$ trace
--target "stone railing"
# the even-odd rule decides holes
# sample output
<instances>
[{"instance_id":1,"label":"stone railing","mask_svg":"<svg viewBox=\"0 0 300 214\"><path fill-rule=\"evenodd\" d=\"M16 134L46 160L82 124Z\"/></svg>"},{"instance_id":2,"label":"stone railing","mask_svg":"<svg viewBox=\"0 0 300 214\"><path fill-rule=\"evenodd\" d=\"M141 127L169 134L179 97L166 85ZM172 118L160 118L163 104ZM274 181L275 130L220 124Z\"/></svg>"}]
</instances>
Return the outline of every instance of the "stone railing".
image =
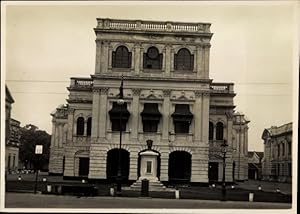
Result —
<instances>
[{"instance_id":1,"label":"stone railing","mask_svg":"<svg viewBox=\"0 0 300 214\"><path fill-rule=\"evenodd\" d=\"M84 88L91 89L93 86L93 80L90 78L71 78L71 88Z\"/></svg>"},{"instance_id":2,"label":"stone railing","mask_svg":"<svg viewBox=\"0 0 300 214\"><path fill-rule=\"evenodd\" d=\"M210 86L211 92L214 93L233 93L234 91L234 87L233 89L234 84L232 83L212 83Z\"/></svg>"},{"instance_id":3,"label":"stone railing","mask_svg":"<svg viewBox=\"0 0 300 214\"><path fill-rule=\"evenodd\" d=\"M172 22L149 21L135 20L128 20L110 19L106 19L98 18L97 21L98 22L97 29L106 29L127 30L133 30L154 31L179 32L184 32L205 33L210 33L210 23L194 23Z\"/></svg>"}]
</instances>

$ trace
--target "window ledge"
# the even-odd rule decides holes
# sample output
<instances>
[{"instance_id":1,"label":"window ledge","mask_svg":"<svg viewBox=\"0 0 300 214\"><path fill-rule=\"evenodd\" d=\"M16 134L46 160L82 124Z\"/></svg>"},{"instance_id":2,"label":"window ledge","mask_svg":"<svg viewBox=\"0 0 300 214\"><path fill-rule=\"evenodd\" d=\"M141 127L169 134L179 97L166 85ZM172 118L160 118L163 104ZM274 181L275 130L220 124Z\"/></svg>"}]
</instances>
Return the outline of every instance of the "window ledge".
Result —
<instances>
[{"instance_id":1,"label":"window ledge","mask_svg":"<svg viewBox=\"0 0 300 214\"><path fill-rule=\"evenodd\" d=\"M112 70L111 68L112 72L131 72L131 68L112 68Z\"/></svg>"},{"instance_id":2,"label":"window ledge","mask_svg":"<svg viewBox=\"0 0 300 214\"><path fill-rule=\"evenodd\" d=\"M155 69L143 68L143 72L146 73L160 73L165 72L161 69Z\"/></svg>"},{"instance_id":3,"label":"window ledge","mask_svg":"<svg viewBox=\"0 0 300 214\"><path fill-rule=\"evenodd\" d=\"M174 74L192 74L196 72L197 71L191 70L174 70Z\"/></svg>"},{"instance_id":4,"label":"window ledge","mask_svg":"<svg viewBox=\"0 0 300 214\"><path fill-rule=\"evenodd\" d=\"M117 134L118 133L119 135L120 131L117 131L107 130L107 133ZM122 131L122 134L129 134L132 132L130 131Z\"/></svg>"}]
</instances>

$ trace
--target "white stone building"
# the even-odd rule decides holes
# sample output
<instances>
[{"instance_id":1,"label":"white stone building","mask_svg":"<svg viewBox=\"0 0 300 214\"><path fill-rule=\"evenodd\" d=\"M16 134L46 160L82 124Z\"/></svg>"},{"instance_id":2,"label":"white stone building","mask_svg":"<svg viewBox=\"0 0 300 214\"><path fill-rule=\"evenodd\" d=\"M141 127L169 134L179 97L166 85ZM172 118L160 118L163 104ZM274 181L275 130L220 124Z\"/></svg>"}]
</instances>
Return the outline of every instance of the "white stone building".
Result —
<instances>
[{"instance_id":1,"label":"white stone building","mask_svg":"<svg viewBox=\"0 0 300 214\"><path fill-rule=\"evenodd\" d=\"M209 23L188 23L129 20L97 19L98 25L94 30L96 34L96 60L95 73L89 78L71 78L68 103L60 106L52 113L53 119L53 124L49 170L50 174L63 174L66 178L87 177L91 179L103 179L114 180L117 174L118 156L120 137L120 111L122 111L122 147L121 154L123 178L130 181L138 180L141 171L140 154L146 150L147 146L146 141L150 139L153 143L152 150L158 154L155 171L159 180L163 182L184 182L203 183L222 181L222 163L220 144L227 139L228 145L226 163L226 181L231 183L234 179L247 180L248 121L243 115L235 112L233 83L214 83L209 77L209 62L210 40L212 36ZM125 103L122 108L117 103L122 74L124 78L124 97Z\"/></svg>"},{"instance_id":2,"label":"white stone building","mask_svg":"<svg viewBox=\"0 0 300 214\"><path fill-rule=\"evenodd\" d=\"M285 182L292 182L292 123L288 123L280 126L273 126L270 128L264 130L262 136L263 141L264 139L264 157L262 160L262 176L263 180L267 180Z\"/></svg>"}]
</instances>

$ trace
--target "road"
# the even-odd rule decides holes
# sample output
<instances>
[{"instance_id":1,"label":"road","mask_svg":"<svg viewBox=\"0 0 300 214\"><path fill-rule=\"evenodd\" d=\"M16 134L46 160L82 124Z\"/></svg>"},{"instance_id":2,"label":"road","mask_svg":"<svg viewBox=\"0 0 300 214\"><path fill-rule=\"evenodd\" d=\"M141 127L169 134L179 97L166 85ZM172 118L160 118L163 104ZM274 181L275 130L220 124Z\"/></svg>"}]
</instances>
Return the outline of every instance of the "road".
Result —
<instances>
[{"instance_id":1,"label":"road","mask_svg":"<svg viewBox=\"0 0 300 214\"><path fill-rule=\"evenodd\" d=\"M237 209L287 209L291 208L291 204L285 203L275 203L253 202L245 202L229 201L223 202L219 201L199 200L171 199L147 198L133 198L111 197L84 197L68 196L48 195L25 193L6 193L5 204L6 208L77 208L104 208L117 209L122 208L126 209L131 208L150 208L183 209L184 213L190 209L222 209L226 208Z\"/></svg>"}]
</instances>

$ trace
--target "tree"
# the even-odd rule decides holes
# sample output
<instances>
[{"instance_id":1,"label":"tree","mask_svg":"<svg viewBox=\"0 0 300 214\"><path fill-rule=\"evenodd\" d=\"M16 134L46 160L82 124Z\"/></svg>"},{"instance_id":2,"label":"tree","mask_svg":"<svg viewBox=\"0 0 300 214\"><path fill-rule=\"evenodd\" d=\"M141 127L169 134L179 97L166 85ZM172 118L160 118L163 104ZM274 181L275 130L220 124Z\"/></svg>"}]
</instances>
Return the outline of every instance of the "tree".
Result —
<instances>
[{"instance_id":1,"label":"tree","mask_svg":"<svg viewBox=\"0 0 300 214\"><path fill-rule=\"evenodd\" d=\"M48 169L49 159L51 136L46 131L40 130L37 126L30 124L28 124L21 128L20 133L20 139L19 158L20 160L24 165L26 169L34 167L35 170L37 166L40 169ZM43 154L39 156L38 157L35 153L35 146L38 145L43 145Z\"/></svg>"}]
</instances>

